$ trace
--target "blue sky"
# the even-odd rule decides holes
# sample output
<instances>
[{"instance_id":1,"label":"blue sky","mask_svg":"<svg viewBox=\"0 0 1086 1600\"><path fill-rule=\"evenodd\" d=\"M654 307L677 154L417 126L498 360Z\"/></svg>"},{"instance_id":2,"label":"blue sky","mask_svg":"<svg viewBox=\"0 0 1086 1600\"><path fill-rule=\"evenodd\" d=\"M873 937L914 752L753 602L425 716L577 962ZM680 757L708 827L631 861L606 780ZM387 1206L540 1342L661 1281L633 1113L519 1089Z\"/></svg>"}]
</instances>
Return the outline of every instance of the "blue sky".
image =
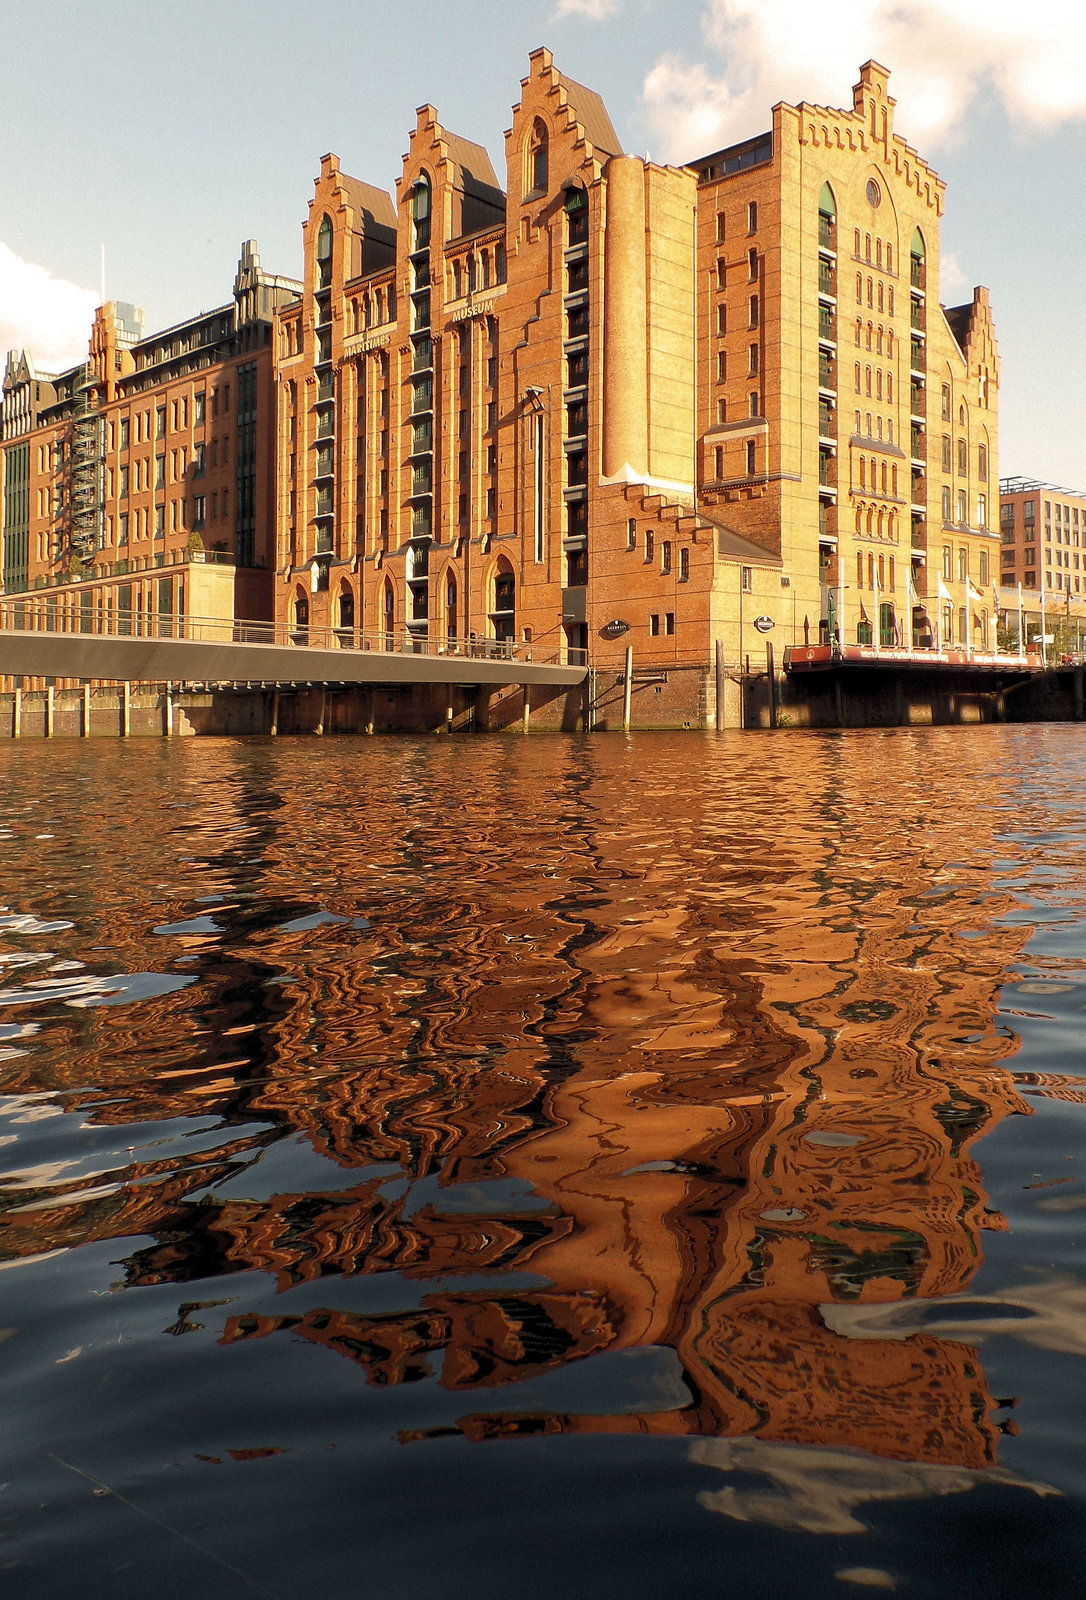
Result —
<instances>
[{"instance_id":1,"label":"blue sky","mask_svg":"<svg viewBox=\"0 0 1086 1600\"><path fill-rule=\"evenodd\" d=\"M273 0L189 0L172 8L129 0L0 0L0 56L6 65L0 103L0 350L25 344L44 369L78 358L97 292L100 242L106 246L107 295L144 305L151 329L228 300L241 239L255 236L267 268L294 275L300 265L300 227L322 152L335 150L347 172L392 189L417 105L432 100L446 126L487 146L501 175L504 134L531 48L547 43L562 71L602 92L625 148L663 160L684 160L768 126L771 104L779 98L848 105L859 64L872 55L890 68L898 129L933 163L949 186L943 230L944 302L960 301L981 281L991 290L1002 359L1000 468L1086 489L1086 319L1082 291L1086 250L1086 8L1077 0L833 0L820 8L799 0L482 0L469 7L421 0L409 6L330 0L311 10Z\"/></svg>"}]
</instances>

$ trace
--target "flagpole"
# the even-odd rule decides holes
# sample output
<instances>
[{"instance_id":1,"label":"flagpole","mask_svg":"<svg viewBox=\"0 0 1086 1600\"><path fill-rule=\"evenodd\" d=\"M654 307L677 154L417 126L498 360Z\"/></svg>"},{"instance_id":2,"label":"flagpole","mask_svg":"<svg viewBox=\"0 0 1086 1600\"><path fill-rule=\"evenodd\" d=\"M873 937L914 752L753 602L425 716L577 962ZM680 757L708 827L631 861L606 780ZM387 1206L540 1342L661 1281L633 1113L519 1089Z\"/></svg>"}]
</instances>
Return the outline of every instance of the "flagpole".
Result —
<instances>
[{"instance_id":1,"label":"flagpole","mask_svg":"<svg viewBox=\"0 0 1086 1600\"><path fill-rule=\"evenodd\" d=\"M1024 618L1022 587L1020 580L1017 587L1018 591L1018 631L1019 659L1024 663L1025 657Z\"/></svg>"},{"instance_id":2,"label":"flagpole","mask_svg":"<svg viewBox=\"0 0 1086 1600\"><path fill-rule=\"evenodd\" d=\"M838 613L837 624L839 653L843 658L845 641L844 624L844 592L845 588L843 562L842 553L838 550L838 572L839 576L838 589Z\"/></svg>"},{"instance_id":3,"label":"flagpole","mask_svg":"<svg viewBox=\"0 0 1086 1600\"><path fill-rule=\"evenodd\" d=\"M994 656L998 659L999 652L998 635L1000 608L999 592L994 580L992 585L993 611L993 628L992 649Z\"/></svg>"}]
</instances>

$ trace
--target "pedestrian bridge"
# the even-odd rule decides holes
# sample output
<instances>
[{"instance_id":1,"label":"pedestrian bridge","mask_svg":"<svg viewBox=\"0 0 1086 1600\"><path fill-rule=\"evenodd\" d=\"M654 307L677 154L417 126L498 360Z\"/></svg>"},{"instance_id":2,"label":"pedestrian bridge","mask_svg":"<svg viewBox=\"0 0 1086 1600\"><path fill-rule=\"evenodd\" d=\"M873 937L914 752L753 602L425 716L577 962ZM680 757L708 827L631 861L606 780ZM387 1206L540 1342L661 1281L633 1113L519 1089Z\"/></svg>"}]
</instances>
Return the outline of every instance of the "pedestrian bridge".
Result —
<instances>
[{"instance_id":1,"label":"pedestrian bridge","mask_svg":"<svg viewBox=\"0 0 1086 1600\"><path fill-rule=\"evenodd\" d=\"M124 682L226 684L281 687L299 684L411 684L576 686L587 673L586 652L566 649L558 638L528 642L430 637L416 633L366 633L351 629L290 629L272 622L173 616L99 609L89 613L63 614L41 597L8 597L0 601L0 676Z\"/></svg>"}]
</instances>

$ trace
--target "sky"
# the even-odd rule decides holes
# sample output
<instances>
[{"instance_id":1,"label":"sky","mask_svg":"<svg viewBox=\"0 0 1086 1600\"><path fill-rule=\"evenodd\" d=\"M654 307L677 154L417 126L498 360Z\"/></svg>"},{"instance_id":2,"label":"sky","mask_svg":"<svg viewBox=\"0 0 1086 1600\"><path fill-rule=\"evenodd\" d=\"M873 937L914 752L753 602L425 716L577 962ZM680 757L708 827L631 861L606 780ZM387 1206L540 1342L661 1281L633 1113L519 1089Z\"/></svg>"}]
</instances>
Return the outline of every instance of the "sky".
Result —
<instances>
[{"instance_id":1,"label":"sky","mask_svg":"<svg viewBox=\"0 0 1086 1600\"><path fill-rule=\"evenodd\" d=\"M943 302L960 303L978 282L990 288L1002 361L1000 470L1086 490L1086 182L1086 6L1079 0L799 0L421 0L325 0L314 9L274 0L191 0L163 7L136 0L0 0L0 351L26 347L42 371L81 360L99 290L101 245L105 247L107 297L141 304L149 332L229 300L242 239L256 238L264 267L294 277L300 272L301 226L322 153L336 151L346 172L392 190L419 104L432 102L447 128L487 146L500 177L504 174L504 139L530 50L545 43L562 71L602 93L625 150L679 163L768 128L776 100L848 106L860 64L873 56L890 69L896 126L948 183L942 232Z\"/></svg>"}]
</instances>

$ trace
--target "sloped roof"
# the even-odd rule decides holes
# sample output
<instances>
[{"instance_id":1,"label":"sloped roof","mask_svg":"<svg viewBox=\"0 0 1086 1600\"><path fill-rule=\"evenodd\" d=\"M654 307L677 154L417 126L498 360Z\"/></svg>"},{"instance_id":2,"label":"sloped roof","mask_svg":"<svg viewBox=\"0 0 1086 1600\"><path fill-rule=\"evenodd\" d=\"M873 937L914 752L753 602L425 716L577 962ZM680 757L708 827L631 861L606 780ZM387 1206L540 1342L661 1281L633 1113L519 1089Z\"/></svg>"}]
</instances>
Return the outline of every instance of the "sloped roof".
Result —
<instances>
[{"instance_id":1,"label":"sloped roof","mask_svg":"<svg viewBox=\"0 0 1086 1600\"><path fill-rule=\"evenodd\" d=\"M368 213L377 224L395 231L397 223L395 207L389 194L384 190L363 181L348 176L340 172L338 176L338 182L357 216Z\"/></svg>"},{"instance_id":2,"label":"sloped roof","mask_svg":"<svg viewBox=\"0 0 1086 1600\"><path fill-rule=\"evenodd\" d=\"M621 144L615 131L602 97L596 92L568 78L563 74L561 80L567 92L569 103L575 115L584 128L586 136L597 151L605 155L619 155L623 153Z\"/></svg>"},{"instance_id":3,"label":"sloped roof","mask_svg":"<svg viewBox=\"0 0 1086 1600\"><path fill-rule=\"evenodd\" d=\"M444 136L447 143L450 158L468 175L480 183L496 190L502 189L488 154L484 147L458 135L445 131Z\"/></svg>"}]
</instances>

